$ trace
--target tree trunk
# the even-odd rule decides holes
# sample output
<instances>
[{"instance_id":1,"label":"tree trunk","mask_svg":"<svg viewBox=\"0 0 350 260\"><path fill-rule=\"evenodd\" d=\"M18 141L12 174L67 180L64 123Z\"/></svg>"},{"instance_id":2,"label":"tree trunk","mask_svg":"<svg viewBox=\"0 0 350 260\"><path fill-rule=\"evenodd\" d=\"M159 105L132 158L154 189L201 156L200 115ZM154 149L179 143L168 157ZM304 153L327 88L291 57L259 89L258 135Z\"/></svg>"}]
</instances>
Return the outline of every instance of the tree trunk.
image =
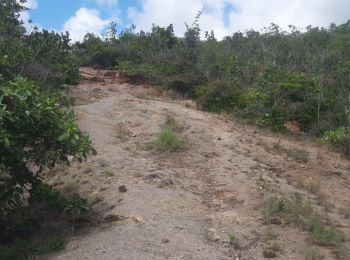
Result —
<instances>
[{"instance_id":1,"label":"tree trunk","mask_svg":"<svg viewBox=\"0 0 350 260\"><path fill-rule=\"evenodd\" d=\"M320 100L318 100L317 111L317 126L318 130L320 127L320 112L321 104Z\"/></svg>"},{"instance_id":2,"label":"tree trunk","mask_svg":"<svg viewBox=\"0 0 350 260\"><path fill-rule=\"evenodd\" d=\"M346 110L347 116L348 126L350 129L350 91L348 94L347 106Z\"/></svg>"}]
</instances>

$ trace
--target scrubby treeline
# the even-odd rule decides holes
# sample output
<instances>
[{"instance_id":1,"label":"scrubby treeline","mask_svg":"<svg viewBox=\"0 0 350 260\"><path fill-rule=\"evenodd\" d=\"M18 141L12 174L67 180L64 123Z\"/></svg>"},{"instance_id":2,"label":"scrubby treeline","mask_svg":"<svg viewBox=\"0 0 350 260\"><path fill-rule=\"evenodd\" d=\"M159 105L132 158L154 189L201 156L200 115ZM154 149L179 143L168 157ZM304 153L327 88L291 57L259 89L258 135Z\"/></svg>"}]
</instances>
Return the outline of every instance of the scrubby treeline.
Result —
<instances>
[{"instance_id":1,"label":"scrubby treeline","mask_svg":"<svg viewBox=\"0 0 350 260\"><path fill-rule=\"evenodd\" d=\"M183 37L175 37L172 24L165 28L154 25L150 32L134 32L133 28L123 31L115 38L116 26L111 27L112 36L104 40L91 34L87 34L83 42L75 45L74 50L81 58L84 65L100 65L106 67L114 67L127 70L130 76L139 79L147 80L168 88L174 89L197 100L204 110L217 112L226 111L236 113L254 122L258 125L276 130L284 130L286 123L291 122L299 126L302 131L318 134L326 133L327 140L343 143L349 134L345 127L350 126L350 21L338 26L331 24L329 28L309 27L303 30L290 26L288 32L283 30L276 23L260 31L249 30L243 33L238 32L217 41L213 32L205 32L205 39L200 38L200 29L198 24L199 14L192 25L187 25L187 30ZM327 132L335 129L339 130Z\"/></svg>"},{"instance_id":2,"label":"scrubby treeline","mask_svg":"<svg viewBox=\"0 0 350 260\"><path fill-rule=\"evenodd\" d=\"M0 2L0 74L6 79L12 79L19 76L23 76L44 83L41 85L52 86L57 86L64 83L73 84L78 83L79 79L78 61L72 53L69 34L61 34L44 30L40 31L34 26L29 32L24 28L23 22L19 20L20 13L27 9L19 1L5 0Z\"/></svg>"},{"instance_id":3,"label":"scrubby treeline","mask_svg":"<svg viewBox=\"0 0 350 260\"><path fill-rule=\"evenodd\" d=\"M62 83L77 83L79 78L78 63L74 61L68 34L62 34L34 29L30 32L26 31L19 19L20 12L26 9L22 6L25 1L3 0L0 3L0 231L0 259L24 259L24 256L17 256L22 252L12 251L17 258L11 258L12 254L6 255L9 251L7 245L19 235L28 234L30 227L29 223L34 223L34 216L27 212L22 215L14 217L13 213L17 211L25 200L29 208L32 202L32 194L41 194L41 199L50 199L49 189L43 183L40 174L43 170L68 161L69 155L81 159L85 158L92 150L90 138L80 131L74 114L62 108L60 101L62 95L57 90ZM47 192L40 192L43 188Z\"/></svg>"}]
</instances>

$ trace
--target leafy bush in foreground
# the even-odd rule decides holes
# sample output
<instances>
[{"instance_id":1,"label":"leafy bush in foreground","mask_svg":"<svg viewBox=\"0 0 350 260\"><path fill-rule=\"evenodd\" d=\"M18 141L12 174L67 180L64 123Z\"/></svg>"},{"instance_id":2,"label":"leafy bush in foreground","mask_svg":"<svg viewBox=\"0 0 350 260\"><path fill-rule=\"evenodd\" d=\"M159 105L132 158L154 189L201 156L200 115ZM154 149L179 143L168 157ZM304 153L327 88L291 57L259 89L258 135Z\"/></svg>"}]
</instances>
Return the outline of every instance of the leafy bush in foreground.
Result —
<instances>
[{"instance_id":1,"label":"leafy bush in foreground","mask_svg":"<svg viewBox=\"0 0 350 260\"><path fill-rule=\"evenodd\" d=\"M30 194L41 184L40 173L45 167L51 168L60 163L69 162L68 157L72 156L80 160L84 159L88 153L94 152L89 137L80 130L74 114L70 112L65 112L59 105L54 98L44 93L32 82L22 78L17 79L13 81L7 81L0 78L0 188L1 192L0 197L0 222L6 220L11 212L22 204L24 192Z\"/></svg>"}]
</instances>

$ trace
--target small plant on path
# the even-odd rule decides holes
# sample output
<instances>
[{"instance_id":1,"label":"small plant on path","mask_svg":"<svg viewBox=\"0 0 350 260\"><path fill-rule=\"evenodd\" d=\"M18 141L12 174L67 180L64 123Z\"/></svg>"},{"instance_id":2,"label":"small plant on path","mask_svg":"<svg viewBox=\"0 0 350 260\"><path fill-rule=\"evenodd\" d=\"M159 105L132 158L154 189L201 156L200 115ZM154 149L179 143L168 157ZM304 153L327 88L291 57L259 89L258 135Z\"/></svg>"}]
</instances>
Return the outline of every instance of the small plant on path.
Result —
<instances>
[{"instance_id":1,"label":"small plant on path","mask_svg":"<svg viewBox=\"0 0 350 260\"><path fill-rule=\"evenodd\" d=\"M167 114L166 119L163 125L163 127L158 137L154 140L147 143L146 146L149 149L159 152L163 152L167 153L174 152L180 150L184 148L185 144L184 140L183 140L178 137L177 138L176 132L181 130L182 129L171 115Z\"/></svg>"}]
</instances>

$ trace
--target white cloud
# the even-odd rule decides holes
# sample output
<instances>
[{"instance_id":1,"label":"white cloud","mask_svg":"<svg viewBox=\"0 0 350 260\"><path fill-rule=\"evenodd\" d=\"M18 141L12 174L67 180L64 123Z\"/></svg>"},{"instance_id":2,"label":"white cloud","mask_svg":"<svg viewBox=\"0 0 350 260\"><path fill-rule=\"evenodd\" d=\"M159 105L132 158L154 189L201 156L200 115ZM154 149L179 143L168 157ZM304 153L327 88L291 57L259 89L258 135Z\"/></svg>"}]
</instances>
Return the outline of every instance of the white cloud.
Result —
<instances>
[{"instance_id":1,"label":"white cloud","mask_svg":"<svg viewBox=\"0 0 350 260\"><path fill-rule=\"evenodd\" d=\"M185 27L184 22L192 22L197 12L203 8L202 0L194 0L190 1L186 0L170 0L166 1L160 0L141 0L142 6L142 11L139 11L135 8L129 8L128 15L132 23L136 25L138 29L146 30L150 29L152 24L154 23L161 26L166 26L172 23L174 27L176 34L181 34L185 31Z\"/></svg>"},{"instance_id":2,"label":"white cloud","mask_svg":"<svg viewBox=\"0 0 350 260\"><path fill-rule=\"evenodd\" d=\"M309 25L327 27L332 21L338 24L346 22L349 18L350 1L346 0L310 0L306 1L302 0L287 1L275 0L266 0L262 1L258 0L235 0L235 2L239 8L239 13L231 13L230 18L230 30L234 30L257 29L267 26L272 22L277 24L284 28L291 24L304 28Z\"/></svg>"},{"instance_id":3,"label":"white cloud","mask_svg":"<svg viewBox=\"0 0 350 260\"><path fill-rule=\"evenodd\" d=\"M19 21L20 19L23 23L24 28L25 27L27 31L30 31L34 26L41 27L37 24L32 24L28 22L32 19L30 19L30 16L28 11L25 11L23 12L20 13ZM38 8L38 2L35 0L27 0L27 2L22 5L26 7L26 8L31 9L33 10ZM19 2L19 0L16 1Z\"/></svg>"},{"instance_id":4,"label":"white cloud","mask_svg":"<svg viewBox=\"0 0 350 260\"><path fill-rule=\"evenodd\" d=\"M203 32L213 29L218 37L231 34L239 30L244 31L247 29L252 29L259 30L273 22L284 28L291 24L304 28L309 25L318 26L328 26L331 22L340 23L346 22L349 18L350 0L241 0L141 0L142 7L141 10L131 7L128 11L128 16L131 22L135 24L138 29L147 30L151 28L152 23L162 26L166 26L171 23L174 24L176 35L182 35L185 30L184 22L192 22L196 14L200 10L204 10L199 23ZM228 23L225 23L225 5L232 4L236 10L229 13L227 19Z\"/></svg>"},{"instance_id":5,"label":"white cloud","mask_svg":"<svg viewBox=\"0 0 350 260\"><path fill-rule=\"evenodd\" d=\"M78 10L73 17L69 18L64 24L63 31L68 31L73 41L78 41L83 39L86 33L93 33L97 35L100 35L103 29L109 24L110 20L104 20L100 17L100 13L94 9L88 9L84 7Z\"/></svg>"},{"instance_id":6,"label":"white cloud","mask_svg":"<svg viewBox=\"0 0 350 260\"><path fill-rule=\"evenodd\" d=\"M27 0L26 4L25 2L24 5L24 6L30 9L37 9L38 7L38 2L35 0Z\"/></svg>"}]
</instances>

